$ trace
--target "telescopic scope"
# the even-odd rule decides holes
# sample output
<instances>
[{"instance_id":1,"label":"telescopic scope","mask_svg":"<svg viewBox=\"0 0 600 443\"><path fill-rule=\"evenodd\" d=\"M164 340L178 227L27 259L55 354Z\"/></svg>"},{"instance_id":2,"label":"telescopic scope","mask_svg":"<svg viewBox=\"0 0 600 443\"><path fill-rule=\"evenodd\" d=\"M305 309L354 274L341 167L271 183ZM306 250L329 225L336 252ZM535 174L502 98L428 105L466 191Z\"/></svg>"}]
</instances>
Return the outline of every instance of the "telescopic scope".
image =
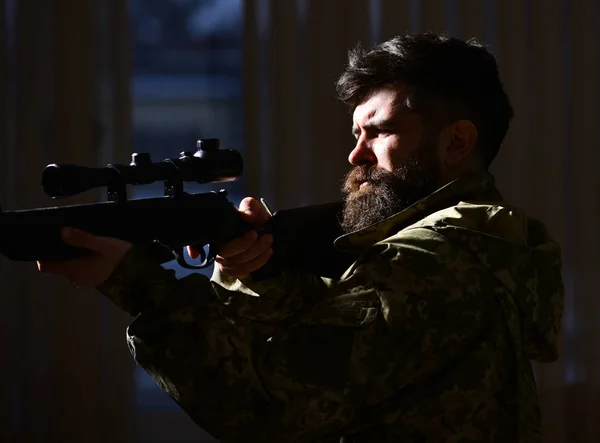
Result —
<instances>
[{"instance_id":1,"label":"telescopic scope","mask_svg":"<svg viewBox=\"0 0 600 443\"><path fill-rule=\"evenodd\" d=\"M152 162L149 153L133 153L130 165L111 164L100 168L95 168L66 164L50 164L44 170L42 176L42 185L45 193L52 198L58 198L76 195L94 188L129 185L139 185L148 184L159 181L180 182L197 182L201 184L236 181L243 173L243 160L239 152L234 150L219 150L219 139L205 139L197 141L197 152L181 152L179 158L167 159L161 162Z\"/></svg>"}]
</instances>

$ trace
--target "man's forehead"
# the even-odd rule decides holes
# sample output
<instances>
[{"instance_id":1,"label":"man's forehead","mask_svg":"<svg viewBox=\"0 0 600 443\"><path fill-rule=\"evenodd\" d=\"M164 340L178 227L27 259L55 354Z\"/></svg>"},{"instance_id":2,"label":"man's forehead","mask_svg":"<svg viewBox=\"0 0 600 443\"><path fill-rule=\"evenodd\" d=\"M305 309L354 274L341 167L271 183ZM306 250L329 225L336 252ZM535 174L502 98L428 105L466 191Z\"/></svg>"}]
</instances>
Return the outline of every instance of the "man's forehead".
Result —
<instances>
[{"instance_id":1,"label":"man's forehead","mask_svg":"<svg viewBox=\"0 0 600 443\"><path fill-rule=\"evenodd\" d=\"M373 119L388 119L398 115L404 111L406 102L407 94L405 90L398 88L386 87L374 91L365 98L355 109L353 115L353 119L356 123L357 121L366 122Z\"/></svg>"}]
</instances>

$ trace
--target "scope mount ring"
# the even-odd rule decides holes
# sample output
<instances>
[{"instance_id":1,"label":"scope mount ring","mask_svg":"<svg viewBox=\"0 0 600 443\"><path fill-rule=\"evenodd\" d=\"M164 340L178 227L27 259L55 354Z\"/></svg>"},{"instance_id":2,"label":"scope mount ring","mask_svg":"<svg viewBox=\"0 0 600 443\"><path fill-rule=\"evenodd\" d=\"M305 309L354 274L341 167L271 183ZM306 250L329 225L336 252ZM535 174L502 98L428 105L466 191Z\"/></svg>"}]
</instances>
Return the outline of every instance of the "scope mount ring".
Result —
<instances>
[{"instance_id":1,"label":"scope mount ring","mask_svg":"<svg viewBox=\"0 0 600 443\"><path fill-rule=\"evenodd\" d=\"M123 178L123 174L121 169L122 165L112 164L108 164L107 168L113 171L115 171L119 178L116 182L111 184L107 185L107 201L113 201L119 204L123 205L127 203L128 199L126 182Z\"/></svg>"},{"instance_id":2,"label":"scope mount ring","mask_svg":"<svg viewBox=\"0 0 600 443\"><path fill-rule=\"evenodd\" d=\"M170 165L177 172L173 178L164 181L163 187L164 191L164 196L176 198L181 197L184 193L184 188L183 181L179 177L179 173L180 169L178 165L171 159L167 159L163 162Z\"/></svg>"}]
</instances>

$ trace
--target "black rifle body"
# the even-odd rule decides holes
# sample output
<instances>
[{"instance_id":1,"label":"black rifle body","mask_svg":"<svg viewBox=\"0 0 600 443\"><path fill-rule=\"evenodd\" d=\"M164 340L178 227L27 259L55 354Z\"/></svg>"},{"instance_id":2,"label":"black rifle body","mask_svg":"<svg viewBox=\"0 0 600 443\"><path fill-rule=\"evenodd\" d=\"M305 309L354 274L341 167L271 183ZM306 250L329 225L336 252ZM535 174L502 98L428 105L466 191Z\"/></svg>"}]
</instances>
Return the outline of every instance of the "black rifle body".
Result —
<instances>
[{"instance_id":1,"label":"black rifle body","mask_svg":"<svg viewBox=\"0 0 600 443\"><path fill-rule=\"evenodd\" d=\"M170 248L174 254L173 258L182 256L184 247L190 245L211 247L217 254L220 245L242 235L250 229L256 229L241 218L239 212L223 193L208 192L197 194L185 194L178 197L160 197L129 200L125 203L107 202L4 212L0 214L0 252L12 261L60 261L88 255L89 251L71 246L62 241L60 233L63 227L74 227L96 235L116 238L136 244L156 241ZM341 207L341 201L328 204L302 207L277 211L268 223L258 229L272 234L274 254L266 267L254 276L258 279L267 278L287 268L292 268L330 278L339 277L355 257L337 251L333 245L334 239L342 233L336 220Z\"/></svg>"},{"instance_id":2,"label":"black rifle body","mask_svg":"<svg viewBox=\"0 0 600 443\"><path fill-rule=\"evenodd\" d=\"M49 165L44 172L43 187L49 195L55 198L77 194L94 187L107 186L110 200L105 202L0 212L0 253L14 261L48 261L65 260L86 255L91 251L73 247L61 240L62 227L74 227L95 235L116 238L135 244L142 244L156 241L167 246L174 255L163 260L177 259L178 263L187 268L198 269L210 266L222 244L238 237L252 229L272 233L274 253L267 265L252 275L257 279L268 278L287 268L291 268L325 277L335 278L340 276L356 257L336 250L332 242L342 233L337 218L342 209L342 201L332 203L277 211L266 225L258 227L250 225L242 219L238 210L228 199L226 191L189 194L183 191L183 181L196 181L203 183L235 180L241 174L242 166L241 157L234 150L218 151L218 140L210 139L199 142L197 154L182 153L180 159L168 159L160 163L151 163L147 154L134 154L131 165L109 165L105 168L93 169L70 165ZM160 197L127 200L126 184L145 184L159 180L165 180L165 196ZM185 261L184 247L191 244L203 252L200 264L191 264Z\"/></svg>"}]
</instances>

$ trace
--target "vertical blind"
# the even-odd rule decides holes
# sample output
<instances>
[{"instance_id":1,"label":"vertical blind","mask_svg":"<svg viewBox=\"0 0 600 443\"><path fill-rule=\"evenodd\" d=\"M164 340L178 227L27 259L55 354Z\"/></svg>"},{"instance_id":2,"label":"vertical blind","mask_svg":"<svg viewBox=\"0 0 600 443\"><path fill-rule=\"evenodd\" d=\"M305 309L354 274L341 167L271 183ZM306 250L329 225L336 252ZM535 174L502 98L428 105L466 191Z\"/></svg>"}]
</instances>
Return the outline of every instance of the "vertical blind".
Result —
<instances>
[{"instance_id":1,"label":"vertical blind","mask_svg":"<svg viewBox=\"0 0 600 443\"><path fill-rule=\"evenodd\" d=\"M0 205L6 210L12 210L92 201L105 196L93 193L56 202L44 195L40 185L41 173L45 165L51 163L73 163L91 166L126 160L129 149L129 94L127 12L121 0L69 2L68 7L60 0L20 1L1 0L0 83ZM38 273L33 263L16 263L0 258L0 345L4 356L0 368L0 440L8 443L55 442L129 442L130 418L133 413L133 365L124 338L125 317L94 291L80 290L62 279Z\"/></svg>"}]
</instances>

